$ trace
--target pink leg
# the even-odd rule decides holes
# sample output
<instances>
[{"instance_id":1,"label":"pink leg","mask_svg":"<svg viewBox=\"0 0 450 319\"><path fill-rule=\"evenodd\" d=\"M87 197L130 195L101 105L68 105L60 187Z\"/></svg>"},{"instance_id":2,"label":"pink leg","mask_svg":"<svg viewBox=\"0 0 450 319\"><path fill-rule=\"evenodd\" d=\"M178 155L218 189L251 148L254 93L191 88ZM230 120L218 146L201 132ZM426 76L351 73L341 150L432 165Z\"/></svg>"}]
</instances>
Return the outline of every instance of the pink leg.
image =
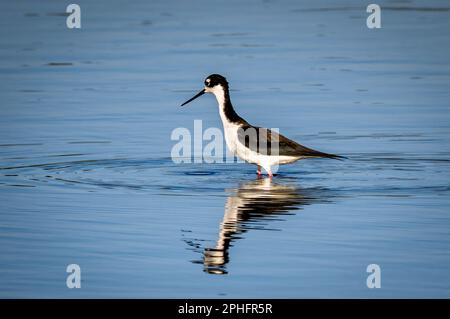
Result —
<instances>
[{"instance_id":1,"label":"pink leg","mask_svg":"<svg viewBox=\"0 0 450 319\"><path fill-rule=\"evenodd\" d=\"M257 170L257 175L260 176L262 175L261 170L261 166L258 165Z\"/></svg>"},{"instance_id":2,"label":"pink leg","mask_svg":"<svg viewBox=\"0 0 450 319\"><path fill-rule=\"evenodd\" d=\"M271 170L271 168L269 165L267 172L270 179L273 177L273 174Z\"/></svg>"}]
</instances>

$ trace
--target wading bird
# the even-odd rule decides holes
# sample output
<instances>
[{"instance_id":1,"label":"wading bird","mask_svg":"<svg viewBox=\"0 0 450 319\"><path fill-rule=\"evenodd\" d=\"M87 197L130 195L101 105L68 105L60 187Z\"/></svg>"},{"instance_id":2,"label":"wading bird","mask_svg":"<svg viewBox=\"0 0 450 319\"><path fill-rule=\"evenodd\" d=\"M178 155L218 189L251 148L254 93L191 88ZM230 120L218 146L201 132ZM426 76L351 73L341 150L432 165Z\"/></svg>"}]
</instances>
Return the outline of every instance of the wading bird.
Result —
<instances>
[{"instance_id":1,"label":"wading bird","mask_svg":"<svg viewBox=\"0 0 450 319\"><path fill-rule=\"evenodd\" d=\"M302 159L311 158L322 158L341 159L346 157L321 152L308 148L295 142L272 130L251 125L245 120L237 114L232 105L229 92L229 86L226 78L218 74L212 74L206 78L204 82L205 86L201 91L180 106L183 106L206 93L211 93L215 95L218 103L220 116L223 124L226 142L227 146L231 152L246 161L257 165L257 174L261 176L261 169L262 167L271 178L273 176L272 167L276 165L292 163Z\"/></svg>"}]
</instances>

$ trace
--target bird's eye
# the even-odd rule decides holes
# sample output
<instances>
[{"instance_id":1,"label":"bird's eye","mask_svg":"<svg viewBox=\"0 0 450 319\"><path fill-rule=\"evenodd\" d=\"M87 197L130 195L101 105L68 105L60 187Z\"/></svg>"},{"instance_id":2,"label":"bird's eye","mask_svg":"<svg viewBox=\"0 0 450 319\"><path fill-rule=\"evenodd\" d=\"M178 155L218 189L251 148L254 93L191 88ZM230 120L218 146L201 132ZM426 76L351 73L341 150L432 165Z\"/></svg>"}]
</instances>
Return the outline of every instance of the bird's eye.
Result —
<instances>
[{"instance_id":1,"label":"bird's eye","mask_svg":"<svg viewBox=\"0 0 450 319\"><path fill-rule=\"evenodd\" d=\"M210 87L211 87L211 80L210 79L206 79L205 82L205 86Z\"/></svg>"}]
</instances>

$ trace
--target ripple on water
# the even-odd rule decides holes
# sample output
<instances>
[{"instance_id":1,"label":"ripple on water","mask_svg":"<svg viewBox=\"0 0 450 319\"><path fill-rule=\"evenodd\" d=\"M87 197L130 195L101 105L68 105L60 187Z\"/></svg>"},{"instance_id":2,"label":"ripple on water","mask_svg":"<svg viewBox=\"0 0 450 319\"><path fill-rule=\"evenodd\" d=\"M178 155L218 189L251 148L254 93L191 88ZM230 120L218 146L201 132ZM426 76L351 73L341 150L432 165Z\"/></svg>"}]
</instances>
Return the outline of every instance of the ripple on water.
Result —
<instances>
[{"instance_id":1,"label":"ripple on water","mask_svg":"<svg viewBox=\"0 0 450 319\"><path fill-rule=\"evenodd\" d=\"M117 158L113 159L83 159L68 161L51 161L42 163L20 164L0 167L2 187L46 187L86 189L93 191L125 190L133 192L151 192L161 194L171 194L186 196L208 193L212 195L224 196L223 191L231 184L255 176L254 166L240 163L220 164L176 164L169 158L132 159L128 158ZM292 180L299 185L320 186L324 185L339 192L343 196L420 196L433 193L448 193L448 184L443 173L450 169L450 160L447 154L437 154L426 156L419 154L377 153L355 153L346 155L350 158L344 161L314 160L303 161L294 165L282 166L275 179ZM56 157L83 157L82 153L48 155L49 159Z\"/></svg>"}]
</instances>

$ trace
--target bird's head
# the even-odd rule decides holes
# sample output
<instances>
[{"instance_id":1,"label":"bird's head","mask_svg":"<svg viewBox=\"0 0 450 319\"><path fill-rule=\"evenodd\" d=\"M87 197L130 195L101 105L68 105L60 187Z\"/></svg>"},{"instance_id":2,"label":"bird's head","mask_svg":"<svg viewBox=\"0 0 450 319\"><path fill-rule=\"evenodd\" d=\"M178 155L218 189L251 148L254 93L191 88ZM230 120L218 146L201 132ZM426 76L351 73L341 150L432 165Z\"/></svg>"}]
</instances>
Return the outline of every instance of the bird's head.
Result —
<instances>
[{"instance_id":1,"label":"bird's head","mask_svg":"<svg viewBox=\"0 0 450 319\"><path fill-rule=\"evenodd\" d=\"M203 89L190 99L183 103L181 106L183 106L194 100L202 95L206 93L213 93L216 97L223 96L228 90L228 83L225 77L222 76L218 74L212 74L205 79L204 83L205 87Z\"/></svg>"}]
</instances>

